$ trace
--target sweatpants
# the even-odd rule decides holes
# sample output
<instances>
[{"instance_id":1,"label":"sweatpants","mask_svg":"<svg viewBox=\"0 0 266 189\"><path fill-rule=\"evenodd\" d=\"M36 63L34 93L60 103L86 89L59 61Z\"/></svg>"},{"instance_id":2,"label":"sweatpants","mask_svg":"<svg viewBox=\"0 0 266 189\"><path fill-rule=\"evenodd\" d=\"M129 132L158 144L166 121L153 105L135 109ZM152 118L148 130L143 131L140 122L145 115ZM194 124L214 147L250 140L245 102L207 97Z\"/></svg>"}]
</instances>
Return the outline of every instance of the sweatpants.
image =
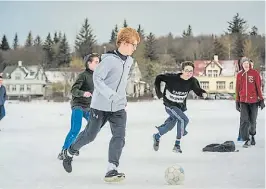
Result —
<instances>
[{"instance_id":1,"label":"sweatpants","mask_svg":"<svg viewBox=\"0 0 266 189\"><path fill-rule=\"evenodd\" d=\"M256 123L258 111L258 104L256 103L242 103L241 101L240 106L240 134L241 138L245 141L248 140L250 135L254 136L255 134L256 136Z\"/></svg>"},{"instance_id":2,"label":"sweatpants","mask_svg":"<svg viewBox=\"0 0 266 189\"><path fill-rule=\"evenodd\" d=\"M70 130L67 135L65 139L64 145L63 145L62 149L68 149L73 142L77 137L80 131L82 124L82 118L85 118L88 122L89 118L89 114L90 116L89 110L87 110L77 106L78 107L73 107L72 109L71 122L71 126Z\"/></svg>"},{"instance_id":3,"label":"sweatpants","mask_svg":"<svg viewBox=\"0 0 266 189\"><path fill-rule=\"evenodd\" d=\"M0 105L0 120L1 120L5 117L5 113L6 114L4 105Z\"/></svg>"},{"instance_id":4,"label":"sweatpants","mask_svg":"<svg viewBox=\"0 0 266 189\"><path fill-rule=\"evenodd\" d=\"M169 131L173 129L176 124L177 126L177 132L176 139L181 139L181 137L186 135L187 134L186 127L189 122L189 120L188 118L178 107L172 106L171 107L165 106L165 109L169 116L166 120L161 126L157 127L158 131L161 136L165 134Z\"/></svg>"},{"instance_id":5,"label":"sweatpants","mask_svg":"<svg viewBox=\"0 0 266 189\"><path fill-rule=\"evenodd\" d=\"M71 154L73 154L81 148L86 145L95 140L96 137L101 128L105 125L107 121L110 123L111 133L112 133L112 137L109 143L108 162L113 164L117 166L118 168L119 164L119 161L121 156L122 150L125 144L125 135L127 116L125 109L114 112L110 112L102 111L91 108L90 113L90 119L86 127L78 136L75 142L71 145L69 150Z\"/></svg>"}]
</instances>

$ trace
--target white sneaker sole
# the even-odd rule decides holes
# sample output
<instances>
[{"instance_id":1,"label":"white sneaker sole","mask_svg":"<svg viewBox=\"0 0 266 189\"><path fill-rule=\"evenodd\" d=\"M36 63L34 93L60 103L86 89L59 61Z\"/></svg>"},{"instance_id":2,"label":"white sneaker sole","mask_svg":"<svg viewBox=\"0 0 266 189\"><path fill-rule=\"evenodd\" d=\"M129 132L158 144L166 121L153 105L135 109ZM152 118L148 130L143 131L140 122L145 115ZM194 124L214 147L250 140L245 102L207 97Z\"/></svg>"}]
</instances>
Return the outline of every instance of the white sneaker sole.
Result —
<instances>
[{"instance_id":1,"label":"white sneaker sole","mask_svg":"<svg viewBox=\"0 0 266 189\"><path fill-rule=\"evenodd\" d=\"M112 177L105 177L104 180L105 182L112 183L120 182L124 180L125 178L125 176L114 176Z\"/></svg>"}]
</instances>

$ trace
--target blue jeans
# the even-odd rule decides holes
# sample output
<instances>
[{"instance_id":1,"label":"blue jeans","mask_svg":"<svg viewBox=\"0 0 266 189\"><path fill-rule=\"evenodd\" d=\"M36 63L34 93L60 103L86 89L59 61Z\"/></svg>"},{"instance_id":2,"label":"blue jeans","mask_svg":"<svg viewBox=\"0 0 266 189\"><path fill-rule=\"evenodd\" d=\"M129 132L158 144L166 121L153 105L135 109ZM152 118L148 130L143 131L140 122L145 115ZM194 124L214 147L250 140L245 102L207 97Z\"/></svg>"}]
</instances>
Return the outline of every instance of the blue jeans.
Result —
<instances>
[{"instance_id":1,"label":"blue jeans","mask_svg":"<svg viewBox=\"0 0 266 189\"><path fill-rule=\"evenodd\" d=\"M1 120L5 117L5 113L6 114L4 105L1 105L0 108L0 120Z\"/></svg>"},{"instance_id":2,"label":"blue jeans","mask_svg":"<svg viewBox=\"0 0 266 189\"><path fill-rule=\"evenodd\" d=\"M176 124L177 126L177 134L176 139L181 139L181 137L186 135L187 134L186 127L189 122L189 120L187 116L178 108L174 106L170 107L167 107L166 105L165 109L169 116L163 124L157 128L161 136L165 134L169 131L173 129Z\"/></svg>"},{"instance_id":3,"label":"blue jeans","mask_svg":"<svg viewBox=\"0 0 266 189\"><path fill-rule=\"evenodd\" d=\"M71 128L69 132L66 137L64 144L63 149L68 149L72 143L73 143L80 131L82 124L82 118L84 118L88 121L90 116L90 112L80 107L74 107L72 108L71 123Z\"/></svg>"}]
</instances>

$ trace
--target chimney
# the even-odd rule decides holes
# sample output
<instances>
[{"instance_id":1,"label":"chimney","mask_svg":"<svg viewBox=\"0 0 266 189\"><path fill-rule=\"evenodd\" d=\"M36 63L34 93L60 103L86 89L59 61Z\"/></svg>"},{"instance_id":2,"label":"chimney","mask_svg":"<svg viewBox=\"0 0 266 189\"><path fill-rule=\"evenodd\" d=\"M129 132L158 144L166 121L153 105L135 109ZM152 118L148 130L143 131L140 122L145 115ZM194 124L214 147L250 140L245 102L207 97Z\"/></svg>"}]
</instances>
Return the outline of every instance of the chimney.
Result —
<instances>
[{"instance_id":1,"label":"chimney","mask_svg":"<svg viewBox=\"0 0 266 189\"><path fill-rule=\"evenodd\" d=\"M18 61L18 66L21 67L22 65L22 61Z\"/></svg>"},{"instance_id":2,"label":"chimney","mask_svg":"<svg viewBox=\"0 0 266 189\"><path fill-rule=\"evenodd\" d=\"M214 61L217 62L218 62L218 55L214 55Z\"/></svg>"}]
</instances>

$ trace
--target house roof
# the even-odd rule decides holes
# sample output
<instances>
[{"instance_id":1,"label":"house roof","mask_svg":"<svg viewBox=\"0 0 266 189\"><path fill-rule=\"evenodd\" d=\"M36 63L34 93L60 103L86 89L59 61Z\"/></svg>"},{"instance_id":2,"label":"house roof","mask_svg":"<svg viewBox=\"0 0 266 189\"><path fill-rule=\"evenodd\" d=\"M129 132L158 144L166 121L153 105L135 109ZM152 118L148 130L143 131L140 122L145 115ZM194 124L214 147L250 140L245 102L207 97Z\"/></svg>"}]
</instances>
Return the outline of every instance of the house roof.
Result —
<instances>
[{"instance_id":1,"label":"house roof","mask_svg":"<svg viewBox=\"0 0 266 189\"><path fill-rule=\"evenodd\" d=\"M231 76L235 75L236 71L237 73L236 65L237 67L237 63L238 61L236 60L222 60L224 61L220 61L220 63L222 66L222 71L221 75L224 76Z\"/></svg>"},{"instance_id":2,"label":"house roof","mask_svg":"<svg viewBox=\"0 0 266 189\"><path fill-rule=\"evenodd\" d=\"M236 60L219 60L217 65L222 68L221 76L234 76L237 71L236 66L238 61ZM195 65L194 74L196 76L204 76L205 74L205 69L208 64L212 62L213 61L207 60L197 60L195 61L194 62L194 67Z\"/></svg>"},{"instance_id":3,"label":"house roof","mask_svg":"<svg viewBox=\"0 0 266 189\"><path fill-rule=\"evenodd\" d=\"M206 60L195 60L194 63L194 75L197 76L203 76L204 74L205 69L207 65L210 61Z\"/></svg>"},{"instance_id":4,"label":"house roof","mask_svg":"<svg viewBox=\"0 0 266 189\"><path fill-rule=\"evenodd\" d=\"M9 78L11 74L12 74L14 70L18 68L24 72L26 76L25 75L25 79L32 79L36 78L37 75L40 70L40 67L38 66L31 66L27 67L21 66L16 66L12 65L14 66L8 66L4 69L3 74L2 73L3 78Z\"/></svg>"},{"instance_id":5,"label":"house roof","mask_svg":"<svg viewBox=\"0 0 266 189\"><path fill-rule=\"evenodd\" d=\"M2 74L3 79L4 78L8 78L13 71L18 67L16 66L6 66Z\"/></svg>"}]
</instances>

